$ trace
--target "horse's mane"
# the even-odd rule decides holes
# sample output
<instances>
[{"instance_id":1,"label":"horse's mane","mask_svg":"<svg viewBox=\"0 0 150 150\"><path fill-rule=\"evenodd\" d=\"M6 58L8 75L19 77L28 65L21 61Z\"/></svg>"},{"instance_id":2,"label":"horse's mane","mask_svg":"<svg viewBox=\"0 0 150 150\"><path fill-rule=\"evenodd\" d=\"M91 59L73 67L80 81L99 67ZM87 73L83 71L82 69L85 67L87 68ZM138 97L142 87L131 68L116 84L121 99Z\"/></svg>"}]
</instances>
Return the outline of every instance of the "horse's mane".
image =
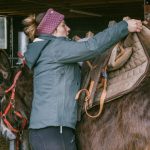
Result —
<instances>
[{"instance_id":1,"label":"horse's mane","mask_svg":"<svg viewBox=\"0 0 150 150\"><path fill-rule=\"evenodd\" d=\"M26 112L24 112L27 118L29 118L31 109L32 98L33 92L33 72L25 65L26 66L22 67L15 72L17 72L21 70L22 72L17 82L16 87L17 98L19 106L18 109L21 105L21 109L25 111Z\"/></svg>"}]
</instances>

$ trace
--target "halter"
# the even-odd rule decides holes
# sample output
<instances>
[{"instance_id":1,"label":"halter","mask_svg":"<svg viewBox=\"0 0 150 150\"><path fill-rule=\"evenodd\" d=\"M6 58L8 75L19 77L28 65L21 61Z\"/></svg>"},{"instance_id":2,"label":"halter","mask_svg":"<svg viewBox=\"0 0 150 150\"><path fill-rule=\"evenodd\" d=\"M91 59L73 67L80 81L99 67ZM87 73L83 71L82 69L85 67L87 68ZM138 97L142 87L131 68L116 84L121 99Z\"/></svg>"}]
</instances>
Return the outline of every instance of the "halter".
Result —
<instances>
[{"instance_id":1,"label":"halter","mask_svg":"<svg viewBox=\"0 0 150 150\"><path fill-rule=\"evenodd\" d=\"M6 90L4 90L5 80L4 78L1 78L0 88L0 92L2 93L0 96L0 104L2 104L2 102L6 99L6 95L10 92L11 93L10 96L8 103L8 104L5 109L3 113L2 108L0 105L0 118L4 124L10 131L16 135L16 150L19 150L19 147L21 140L23 132L23 130L26 126L27 124L27 120L20 112L15 110L15 92L17 80L18 80L22 72L21 70L17 72L14 78L12 85ZM19 118L20 121L21 119L21 128L20 126L17 128L13 127L13 126L9 121L7 118L8 114L11 110L17 118ZM25 63L25 61L23 57L21 57L23 55L17 55L22 59L22 63L21 67L23 67ZM8 58L6 53L4 52L6 51L2 51L7 60L9 60L6 58ZM9 61L8 62L9 64Z\"/></svg>"},{"instance_id":2,"label":"halter","mask_svg":"<svg viewBox=\"0 0 150 150\"><path fill-rule=\"evenodd\" d=\"M16 83L20 76L22 72L20 69L16 74L14 78L13 83L6 91L5 89L5 94L9 94L7 93L11 92L11 94L9 102L7 106L4 111L3 113L1 109L0 114L0 116L3 121L5 124L12 132L17 133L18 133L24 129L27 123L27 119L24 117L23 116L20 112L15 110L15 93ZM21 120L22 124L21 126L21 130L13 127L9 121L8 121L7 117L8 113L11 109L17 117Z\"/></svg>"}]
</instances>

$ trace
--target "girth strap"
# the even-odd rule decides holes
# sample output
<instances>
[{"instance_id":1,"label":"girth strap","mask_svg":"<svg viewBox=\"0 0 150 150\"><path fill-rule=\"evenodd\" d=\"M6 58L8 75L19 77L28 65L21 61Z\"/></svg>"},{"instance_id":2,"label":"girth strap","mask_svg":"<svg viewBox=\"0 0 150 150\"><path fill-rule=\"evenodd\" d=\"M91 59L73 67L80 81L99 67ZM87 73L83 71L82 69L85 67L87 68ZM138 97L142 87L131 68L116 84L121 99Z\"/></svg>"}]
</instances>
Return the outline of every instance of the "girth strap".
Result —
<instances>
[{"instance_id":1,"label":"girth strap","mask_svg":"<svg viewBox=\"0 0 150 150\"><path fill-rule=\"evenodd\" d=\"M103 88L102 93L99 100L99 105L100 103L99 108L100 106L98 113L95 115L93 115L89 114L88 109L89 104L91 97L90 98L91 92L90 93L91 88L88 89L90 90L85 89L81 89L76 95L75 99L78 100L81 93L84 92L85 92L86 96L85 99L85 103L84 108L86 115L90 117L91 118L97 118L102 112L104 104L105 96L106 98L107 88L107 71L106 73L107 67L104 67L103 72L102 70L101 80L101 84Z\"/></svg>"}]
</instances>

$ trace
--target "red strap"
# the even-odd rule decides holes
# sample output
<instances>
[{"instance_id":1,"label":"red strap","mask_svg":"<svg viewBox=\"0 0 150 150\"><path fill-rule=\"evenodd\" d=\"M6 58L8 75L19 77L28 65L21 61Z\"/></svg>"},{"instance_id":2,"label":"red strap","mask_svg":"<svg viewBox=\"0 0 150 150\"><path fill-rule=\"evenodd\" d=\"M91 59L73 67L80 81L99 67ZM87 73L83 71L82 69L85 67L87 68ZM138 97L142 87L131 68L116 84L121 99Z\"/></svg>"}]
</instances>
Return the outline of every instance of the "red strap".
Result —
<instances>
[{"instance_id":1,"label":"red strap","mask_svg":"<svg viewBox=\"0 0 150 150\"><path fill-rule=\"evenodd\" d=\"M6 115L12 106L12 103L10 101L6 108L4 112L5 117Z\"/></svg>"},{"instance_id":2,"label":"red strap","mask_svg":"<svg viewBox=\"0 0 150 150\"><path fill-rule=\"evenodd\" d=\"M17 138L16 141L16 150L19 150L20 141L18 136Z\"/></svg>"},{"instance_id":3,"label":"red strap","mask_svg":"<svg viewBox=\"0 0 150 150\"><path fill-rule=\"evenodd\" d=\"M9 87L6 91L5 89L5 93L7 93L13 89L16 85L16 81L17 81L22 72L20 69L15 76L13 84L12 83L11 87Z\"/></svg>"},{"instance_id":4,"label":"red strap","mask_svg":"<svg viewBox=\"0 0 150 150\"><path fill-rule=\"evenodd\" d=\"M4 122L10 130L16 133L20 132L19 131L19 130L16 129L12 127L12 126L4 116L3 119Z\"/></svg>"},{"instance_id":5,"label":"red strap","mask_svg":"<svg viewBox=\"0 0 150 150\"><path fill-rule=\"evenodd\" d=\"M17 115L16 116L22 119L23 117L20 112L16 111L13 112Z\"/></svg>"},{"instance_id":6,"label":"red strap","mask_svg":"<svg viewBox=\"0 0 150 150\"><path fill-rule=\"evenodd\" d=\"M25 58L21 52L22 51L18 51L18 53L17 54L20 59L21 59L23 66L26 64Z\"/></svg>"},{"instance_id":7,"label":"red strap","mask_svg":"<svg viewBox=\"0 0 150 150\"><path fill-rule=\"evenodd\" d=\"M22 129L24 129L27 123L27 119L23 117L21 113L17 111L14 111L14 112L18 118L19 117L21 120L22 118Z\"/></svg>"},{"instance_id":8,"label":"red strap","mask_svg":"<svg viewBox=\"0 0 150 150\"><path fill-rule=\"evenodd\" d=\"M0 116L4 116L2 118L6 126L12 131L16 133L20 132L19 131L19 130L13 127L6 118L6 116L1 113L3 112L0 112ZM22 116L19 112L15 112L15 113L18 117L22 119L22 129L24 129L27 123L27 119Z\"/></svg>"},{"instance_id":9,"label":"red strap","mask_svg":"<svg viewBox=\"0 0 150 150\"><path fill-rule=\"evenodd\" d=\"M15 88L13 88L12 91L11 96L11 100L14 100L15 96Z\"/></svg>"},{"instance_id":10,"label":"red strap","mask_svg":"<svg viewBox=\"0 0 150 150\"><path fill-rule=\"evenodd\" d=\"M22 124L22 129L24 129L27 124L27 120L28 119L24 118Z\"/></svg>"},{"instance_id":11,"label":"red strap","mask_svg":"<svg viewBox=\"0 0 150 150\"><path fill-rule=\"evenodd\" d=\"M18 55L19 58L24 58L24 57L21 52L22 51L18 51L17 55Z\"/></svg>"}]
</instances>

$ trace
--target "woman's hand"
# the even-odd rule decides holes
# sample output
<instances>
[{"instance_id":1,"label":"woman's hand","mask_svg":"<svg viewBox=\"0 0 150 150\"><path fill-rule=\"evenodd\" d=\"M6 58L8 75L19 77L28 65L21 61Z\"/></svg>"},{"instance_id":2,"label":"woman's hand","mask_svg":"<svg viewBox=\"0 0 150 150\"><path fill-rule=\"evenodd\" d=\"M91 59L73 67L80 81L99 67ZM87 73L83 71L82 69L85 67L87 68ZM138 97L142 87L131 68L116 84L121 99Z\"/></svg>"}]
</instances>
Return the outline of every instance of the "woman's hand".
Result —
<instances>
[{"instance_id":1,"label":"woman's hand","mask_svg":"<svg viewBox=\"0 0 150 150\"><path fill-rule=\"evenodd\" d=\"M142 29L142 24L141 20L131 19L127 20L125 20L128 24L128 31L131 32L140 32Z\"/></svg>"}]
</instances>

